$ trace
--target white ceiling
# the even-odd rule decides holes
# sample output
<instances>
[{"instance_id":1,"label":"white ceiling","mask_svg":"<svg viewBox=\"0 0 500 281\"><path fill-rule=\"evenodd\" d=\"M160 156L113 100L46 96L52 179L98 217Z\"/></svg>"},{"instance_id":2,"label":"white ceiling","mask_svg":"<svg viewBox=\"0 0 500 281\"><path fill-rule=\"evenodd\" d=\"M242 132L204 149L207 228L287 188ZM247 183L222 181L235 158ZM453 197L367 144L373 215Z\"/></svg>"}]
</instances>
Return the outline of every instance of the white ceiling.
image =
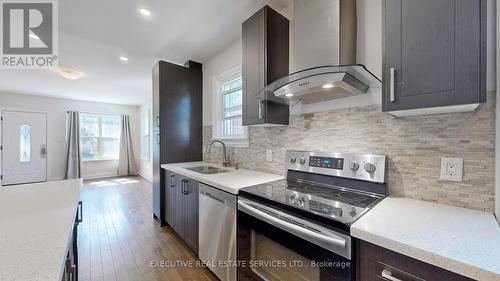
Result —
<instances>
[{"instance_id":1,"label":"white ceiling","mask_svg":"<svg viewBox=\"0 0 500 281\"><path fill-rule=\"evenodd\" d=\"M283 9L291 0L104 0L65 0L59 1L59 65L72 68L84 72L87 76L79 80L68 80L51 71L43 70L0 70L0 91L40 95L83 100L131 105L139 105L149 100L151 96L151 70L155 62L160 59L182 64L188 60L203 62L239 38L241 31L241 23L252 14L266 4L277 10ZM145 8L153 12L149 18L138 13L139 8ZM128 62L119 61L119 56L125 56L129 58Z\"/></svg>"}]
</instances>

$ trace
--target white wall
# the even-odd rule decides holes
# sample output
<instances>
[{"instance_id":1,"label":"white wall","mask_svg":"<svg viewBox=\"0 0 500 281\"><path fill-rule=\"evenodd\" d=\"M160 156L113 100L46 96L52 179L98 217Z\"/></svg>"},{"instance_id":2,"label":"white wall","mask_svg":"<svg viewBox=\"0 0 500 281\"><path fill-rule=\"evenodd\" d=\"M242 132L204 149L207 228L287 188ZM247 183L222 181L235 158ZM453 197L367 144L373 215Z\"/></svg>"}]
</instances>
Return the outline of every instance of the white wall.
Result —
<instances>
[{"instance_id":1,"label":"white wall","mask_svg":"<svg viewBox=\"0 0 500 281\"><path fill-rule=\"evenodd\" d=\"M144 178L152 182L153 176L153 172L152 151L153 139L154 139L152 135L153 129L152 106L152 101L150 101L140 107L140 151L138 152L140 156L140 167L139 174ZM142 155L143 139L143 132L145 132L144 125L149 127L149 158L144 159ZM149 123L146 125L146 115L149 115Z\"/></svg>"},{"instance_id":2,"label":"white wall","mask_svg":"<svg viewBox=\"0 0 500 281\"><path fill-rule=\"evenodd\" d=\"M27 110L42 111L47 112L47 149L48 153L47 158L48 163L47 168L48 180L59 180L64 178L65 172L65 157L66 111L70 110L94 113L113 114L128 114L130 117L134 153L138 166L140 164L138 160L140 156L140 130L139 107L90 102L28 95L8 93L0 93L0 109L7 109L11 108ZM110 161L94 161L84 162L82 168L82 175L86 178L113 176L117 175L118 161L112 160Z\"/></svg>"},{"instance_id":3,"label":"white wall","mask_svg":"<svg viewBox=\"0 0 500 281\"><path fill-rule=\"evenodd\" d=\"M224 71L229 69L242 62L242 53L241 40L238 40L214 56L203 63L203 126L212 125L212 114L213 116L212 107L213 83L214 76Z\"/></svg>"}]
</instances>

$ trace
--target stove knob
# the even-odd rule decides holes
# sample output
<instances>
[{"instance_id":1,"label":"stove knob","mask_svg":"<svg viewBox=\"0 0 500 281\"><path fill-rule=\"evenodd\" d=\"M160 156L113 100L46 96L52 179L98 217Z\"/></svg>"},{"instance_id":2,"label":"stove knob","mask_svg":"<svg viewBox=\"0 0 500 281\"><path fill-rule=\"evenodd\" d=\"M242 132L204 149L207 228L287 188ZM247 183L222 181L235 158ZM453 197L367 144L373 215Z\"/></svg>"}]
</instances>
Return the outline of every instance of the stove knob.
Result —
<instances>
[{"instance_id":1,"label":"stove knob","mask_svg":"<svg viewBox=\"0 0 500 281\"><path fill-rule=\"evenodd\" d=\"M302 166L303 165L306 163L306 159L303 157L302 156L299 160L299 162Z\"/></svg>"},{"instance_id":2,"label":"stove knob","mask_svg":"<svg viewBox=\"0 0 500 281\"><path fill-rule=\"evenodd\" d=\"M296 159L297 160L295 156L291 156L290 158L290 162L292 163L296 163Z\"/></svg>"},{"instance_id":3,"label":"stove knob","mask_svg":"<svg viewBox=\"0 0 500 281\"><path fill-rule=\"evenodd\" d=\"M364 169L369 173L374 173L376 169L376 165L371 163L367 163L364 165Z\"/></svg>"},{"instance_id":4,"label":"stove knob","mask_svg":"<svg viewBox=\"0 0 500 281\"><path fill-rule=\"evenodd\" d=\"M302 196L301 198L297 200L297 203L302 207L306 206L305 205L305 200Z\"/></svg>"},{"instance_id":5,"label":"stove knob","mask_svg":"<svg viewBox=\"0 0 500 281\"><path fill-rule=\"evenodd\" d=\"M295 203L295 202L297 195L296 194L292 194L289 199L291 203Z\"/></svg>"},{"instance_id":6,"label":"stove knob","mask_svg":"<svg viewBox=\"0 0 500 281\"><path fill-rule=\"evenodd\" d=\"M352 217L355 217L357 214L356 210L354 209L356 208L352 208L351 212L348 214Z\"/></svg>"},{"instance_id":7,"label":"stove knob","mask_svg":"<svg viewBox=\"0 0 500 281\"><path fill-rule=\"evenodd\" d=\"M359 163L356 161L352 161L351 165L350 166L351 170L355 171L359 169Z\"/></svg>"}]
</instances>

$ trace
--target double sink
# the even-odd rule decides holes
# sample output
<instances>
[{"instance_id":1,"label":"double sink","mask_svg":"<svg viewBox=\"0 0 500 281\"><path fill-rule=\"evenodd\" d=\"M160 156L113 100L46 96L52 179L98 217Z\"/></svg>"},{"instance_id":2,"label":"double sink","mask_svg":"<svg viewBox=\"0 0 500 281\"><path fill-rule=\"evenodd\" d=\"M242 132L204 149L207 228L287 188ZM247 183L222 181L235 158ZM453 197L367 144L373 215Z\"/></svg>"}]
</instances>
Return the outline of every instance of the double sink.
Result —
<instances>
[{"instance_id":1,"label":"double sink","mask_svg":"<svg viewBox=\"0 0 500 281\"><path fill-rule=\"evenodd\" d=\"M212 166L204 165L200 166L196 166L188 168L185 169L202 174L217 174L221 173L230 172L230 170L220 168Z\"/></svg>"}]
</instances>

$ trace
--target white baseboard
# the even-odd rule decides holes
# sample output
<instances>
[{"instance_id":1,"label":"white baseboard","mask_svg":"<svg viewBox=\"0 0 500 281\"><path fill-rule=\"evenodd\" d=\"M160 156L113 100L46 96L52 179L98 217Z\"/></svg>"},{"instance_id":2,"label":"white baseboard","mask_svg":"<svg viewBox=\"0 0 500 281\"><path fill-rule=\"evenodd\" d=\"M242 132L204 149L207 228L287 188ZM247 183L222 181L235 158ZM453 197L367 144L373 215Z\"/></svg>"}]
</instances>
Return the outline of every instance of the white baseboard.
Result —
<instances>
[{"instance_id":1,"label":"white baseboard","mask_svg":"<svg viewBox=\"0 0 500 281\"><path fill-rule=\"evenodd\" d=\"M145 176L141 170L138 174L140 176L146 180L150 182L152 182L152 179Z\"/></svg>"},{"instance_id":2,"label":"white baseboard","mask_svg":"<svg viewBox=\"0 0 500 281\"><path fill-rule=\"evenodd\" d=\"M113 177L117 177L119 176L118 173L102 173L104 174L100 174L86 175L81 177L85 180L92 179L108 178Z\"/></svg>"}]
</instances>

